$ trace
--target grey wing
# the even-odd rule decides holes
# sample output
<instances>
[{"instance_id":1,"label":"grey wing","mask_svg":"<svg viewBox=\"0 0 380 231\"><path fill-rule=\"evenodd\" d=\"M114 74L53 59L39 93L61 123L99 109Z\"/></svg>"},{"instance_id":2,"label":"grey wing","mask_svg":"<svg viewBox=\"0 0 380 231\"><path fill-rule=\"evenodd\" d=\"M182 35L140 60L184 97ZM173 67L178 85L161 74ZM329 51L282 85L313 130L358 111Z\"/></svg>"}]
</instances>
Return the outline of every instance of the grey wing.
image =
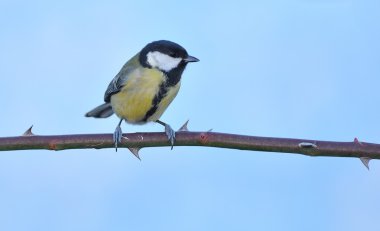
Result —
<instances>
[{"instance_id":1,"label":"grey wing","mask_svg":"<svg viewBox=\"0 0 380 231\"><path fill-rule=\"evenodd\" d=\"M118 93L125 84L128 79L129 74L138 67L136 62L138 62L137 57L139 55L137 55L134 57L125 64L119 72L113 79L108 86L104 96L104 101L106 102L110 102L110 99L112 95Z\"/></svg>"}]
</instances>

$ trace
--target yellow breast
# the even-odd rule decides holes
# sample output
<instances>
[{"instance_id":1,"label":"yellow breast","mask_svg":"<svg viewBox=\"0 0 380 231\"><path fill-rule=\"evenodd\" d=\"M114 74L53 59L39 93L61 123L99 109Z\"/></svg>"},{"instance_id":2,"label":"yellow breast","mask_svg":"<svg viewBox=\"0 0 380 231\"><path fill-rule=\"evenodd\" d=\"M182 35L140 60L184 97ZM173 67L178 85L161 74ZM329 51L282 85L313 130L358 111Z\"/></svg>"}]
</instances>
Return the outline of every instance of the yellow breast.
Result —
<instances>
[{"instance_id":1,"label":"yellow breast","mask_svg":"<svg viewBox=\"0 0 380 231\"><path fill-rule=\"evenodd\" d=\"M160 117L177 94L179 89L179 83L168 91L165 97L160 101L154 114L148 118L145 118L146 114L152 107L154 97L158 94L159 89L161 85L165 80L165 76L162 72L155 69L142 68L134 71L129 74L127 81L121 90L121 91L111 96L111 103L113 110L118 117L124 119L130 123L143 123L147 121L155 121Z\"/></svg>"},{"instance_id":2,"label":"yellow breast","mask_svg":"<svg viewBox=\"0 0 380 231\"><path fill-rule=\"evenodd\" d=\"M178 82L175 86L171 87L166 94L166 96L162 99L158 105L156 110L154 114L148 118L146 119L149 121L155 121L157 120L161 117L163 113L174 99L176 96L179 90L180 86L180 82Z\"/></svg>"}]
</instances>

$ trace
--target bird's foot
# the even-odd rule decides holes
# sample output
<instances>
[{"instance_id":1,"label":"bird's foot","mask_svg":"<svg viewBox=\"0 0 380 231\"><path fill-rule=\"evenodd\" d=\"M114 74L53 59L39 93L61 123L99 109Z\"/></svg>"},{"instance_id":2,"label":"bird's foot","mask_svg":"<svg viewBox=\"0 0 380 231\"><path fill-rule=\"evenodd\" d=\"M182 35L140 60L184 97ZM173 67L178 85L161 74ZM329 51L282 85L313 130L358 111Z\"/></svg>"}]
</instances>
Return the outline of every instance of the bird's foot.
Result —
<instances>
[{"instance_id":1,"label":"bird's foot","mask_svg":"<svg viewBox=\"0 0 380 231\"><path fill-rule=\"evenodd\" d=\"M174 145L175 139L175 132L171 127L171 126L159 120L156 120L158 121L154 121L164 126L165 128L165 132L167 136L169 141L171 144L171 148L172 150Z\"/></svg>"},{"instance_id":2,"label":"bird's foot","mask_svg":"<svg viewBox=\"0 0 380 231\"><path fill-rule=\"evenodd\" d=\"M118 144L119 143L121 143L121 140L123 136L122 135L122 131L120 126L119 124L116 128L114 133L113 134L113 141L115 145L116 152L117 152Z\"/></svg>"},{"instance_id":3,"label":"bird's foot","mask_svg":"<svg viewBox=\"0 0 380 231\"><path fill-rule=\"evenodd\" d=\"M169 141L171 144L171 148L172 150L174 145L175 139L175 132L171 127L170 125L166 124L165 125L165 132L167 136Z\"/></svg>"}]
</instances>

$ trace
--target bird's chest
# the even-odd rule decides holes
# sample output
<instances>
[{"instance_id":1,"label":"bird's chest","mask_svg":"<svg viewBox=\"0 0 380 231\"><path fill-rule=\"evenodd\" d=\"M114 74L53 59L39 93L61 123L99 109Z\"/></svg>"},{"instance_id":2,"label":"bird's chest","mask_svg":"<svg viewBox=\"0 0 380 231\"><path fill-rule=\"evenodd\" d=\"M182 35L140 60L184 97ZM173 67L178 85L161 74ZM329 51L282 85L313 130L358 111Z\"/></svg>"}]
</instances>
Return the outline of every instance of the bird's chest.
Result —
<instances>
[{"instance_id":1,"label":"bird's chest","mask_svg":"<svg viewBox=\"0 0 380 231\"><path fill-rule=\"evenodd\" d=\"M158 93L155 97L151 108L147 113L144 119L144 120L149 121L157 121L161 116L170 104L174 99L178 93L180 86L180 82L177 83L177 84L173 86L167 87L165 89L161 88Z\"/></svg>"},{"instance_id":2,"label":"bird's chest","mask_svg":"<svg viewBox=\"0 0 380 231\"><path fill-rule=\"evenodd\" d=\"M116 115L130 123L142 123L149 121L147 115L150 114L155 114L155 111L165 105L169 98L173 97L173 94L171 90L162 91L166 78L163 73L152 69L148 69L143 72L132 73L130 77L121 90L121 91L111 97L111 104ZM161 104L162 102L162 106L158 106ZM151 109L156 107L156 109Z\"/></svg>"}]
</instances>

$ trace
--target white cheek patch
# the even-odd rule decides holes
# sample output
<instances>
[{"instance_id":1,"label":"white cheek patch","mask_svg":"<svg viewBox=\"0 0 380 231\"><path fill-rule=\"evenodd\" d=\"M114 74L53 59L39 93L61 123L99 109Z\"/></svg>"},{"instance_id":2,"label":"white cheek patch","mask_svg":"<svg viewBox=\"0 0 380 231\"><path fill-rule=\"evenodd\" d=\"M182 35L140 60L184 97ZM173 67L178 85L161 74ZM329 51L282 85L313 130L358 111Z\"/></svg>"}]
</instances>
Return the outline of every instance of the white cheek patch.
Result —
<instances>
[{"instance_id":1,"label":"white cheek patch","mask_svg":"<svg viewBox=\"0 0 380 231\"><path fill-rule=\"evenodd\" d=\"M183 59L179 58L175 58L157 51L153 51L155 52L149 52L147 55L147 60L148 64L154 67L164 71L168 72L173 69L176 68L181 61Z\"/></svg>"}]
</instances>

